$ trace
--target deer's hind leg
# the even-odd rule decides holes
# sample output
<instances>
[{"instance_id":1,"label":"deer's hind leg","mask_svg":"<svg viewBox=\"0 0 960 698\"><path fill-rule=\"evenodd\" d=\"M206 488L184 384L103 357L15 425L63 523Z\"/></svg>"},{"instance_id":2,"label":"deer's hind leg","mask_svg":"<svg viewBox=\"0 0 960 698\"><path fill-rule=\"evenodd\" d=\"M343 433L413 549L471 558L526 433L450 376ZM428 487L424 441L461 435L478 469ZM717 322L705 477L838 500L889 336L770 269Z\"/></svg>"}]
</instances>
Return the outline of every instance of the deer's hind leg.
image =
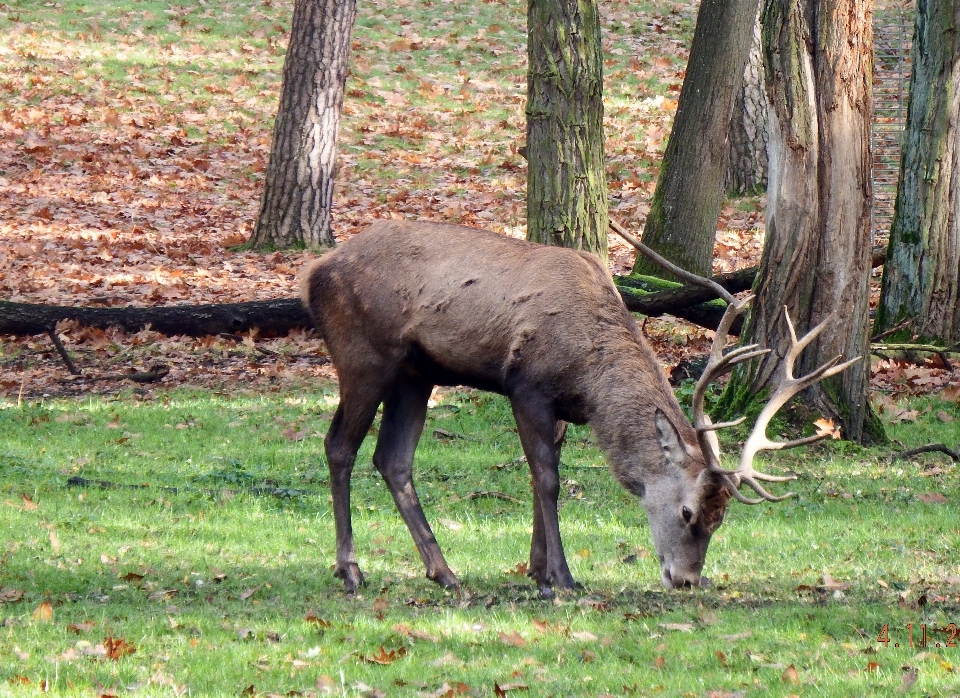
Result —
<instances>
[{"instance_id":1,"label":"deer's hind leg","mask_svg":"<svg viewBox=\"0 0 960 698\"><path fill-rule=\"evenodd\" d=\"M398 379L386 396L376 449L373 458L374 464L384 479L417 547L426 569L426 576L445 588L459 589L459 582L447 563L425 516L413 483L412 470L415 450L423 429L432 384L412 377Z\"/></svg>"},{"instance_id":2,"label":"deer's hind leg","mask_svg":"<svg viewBox=\"0 0 960 698\"><path fill-rule=\"evenodd\" d=\"M334 571L336 577L343 579L345 591L352 595L364 581L356 557L352 527L350 481L358 450L375 417L377 409L389 385L387 380L371 380L366 376L359 378L340 370L341 399L325 438L325 447L330 475L330 482L336 534L336 561Z\"/></svg>"}]
</instances>

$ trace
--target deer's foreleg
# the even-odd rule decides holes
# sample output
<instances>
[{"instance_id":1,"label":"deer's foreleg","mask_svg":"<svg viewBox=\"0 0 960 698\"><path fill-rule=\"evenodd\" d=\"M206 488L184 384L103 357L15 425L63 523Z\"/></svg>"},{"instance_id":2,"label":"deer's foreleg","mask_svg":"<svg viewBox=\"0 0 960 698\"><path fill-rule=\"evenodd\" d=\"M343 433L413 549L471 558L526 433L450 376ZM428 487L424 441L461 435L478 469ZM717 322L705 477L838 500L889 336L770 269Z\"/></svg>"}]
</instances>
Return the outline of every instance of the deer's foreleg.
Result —
<instances>
[{"instance_id":1,"label":"deer's foreleg","mask_svg":"<svg viewBox=\"0 0 960 698\"><path fill-rule=\"evenodd\" d=\"M563 549L559 527L558 503L560 486L559 467L563 430L547 400L543 399L532 391L517 391L511 399L521 441L531 472L534 500L534 527L531 548L531 561L529 574L537 583L543 597L553 596L552 587L562 589L573 589L576 585L568 566Z\"/></svg>"}]
</instances>

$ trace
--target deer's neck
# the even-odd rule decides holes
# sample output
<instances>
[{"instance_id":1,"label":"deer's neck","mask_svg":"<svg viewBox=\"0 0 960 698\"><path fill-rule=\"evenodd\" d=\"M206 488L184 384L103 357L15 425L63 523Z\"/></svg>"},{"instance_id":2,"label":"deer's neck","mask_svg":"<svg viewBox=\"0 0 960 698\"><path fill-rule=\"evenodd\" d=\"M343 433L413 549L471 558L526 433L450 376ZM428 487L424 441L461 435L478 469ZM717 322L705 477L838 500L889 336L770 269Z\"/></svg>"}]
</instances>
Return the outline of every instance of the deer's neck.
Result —
<instances>
[{"instance_id":1,"label":"deer's neck","mask_svg":"<svg viewBox=\"0 0 960 698\"><path fill-rule=\"evenodd\" d=\"M590 423L615 477L626 490L642 496L646 481L663 468L663 456L655 428L654 414L657 409L662 410L674 424L685 440L696 444L693 429L684 415L658 362L652 352L645 344L637 343L628 352L625 348L610 354L611 360L594 367L595 398Z\"/></svg>"}]
</instances>

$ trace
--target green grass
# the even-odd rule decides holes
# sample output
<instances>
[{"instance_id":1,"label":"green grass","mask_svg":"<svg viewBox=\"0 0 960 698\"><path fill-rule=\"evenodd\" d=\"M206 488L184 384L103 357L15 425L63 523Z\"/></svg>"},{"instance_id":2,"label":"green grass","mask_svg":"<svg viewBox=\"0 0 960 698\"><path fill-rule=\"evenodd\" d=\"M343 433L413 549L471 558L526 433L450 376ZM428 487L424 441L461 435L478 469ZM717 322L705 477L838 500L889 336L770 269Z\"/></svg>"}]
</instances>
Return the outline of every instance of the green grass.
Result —
<instances>
[{"instance_id":1,"label":"green grass","mask_svg":"<svg viewBox=\"0 0 960 698\"><path fill-rule=\"evenodd\" d=\"M0 605L0 693L32 694L43 680L56 695L90 695L89 691L169 695L172 685L188 688L191 695L236 695L249 686L264 694L329 690L338 695L432 695L463 683L476 695L493 695L493 686L528 685L519 695L805 695L885 695L900 689L903 665L919 668L914 694L955 695L957 649L932 647L946 637L929 632L929 648L907 647L908 624L935 628L960 620L956 467L936 460L890 463L887 454L837 443L777 456L775 465L804 473L792 500L752 507L733 504L710 549L705 572L714 586L693 592L663 590L643 511L608 475L586 429L573 427L564 450L562 520L566 551L583 592L551 604L538 598L533 583L515 572L529 552L529 479L506 401L476 392L452 392L432 411L418 453L417 484L441 544L466 588L462 598L444 592L425 579L417 553L370 461L373 438L365 442L354 478L354 518L360 561L370 583L357 598L346 598L332 575L333 533L321 438L336 403L330 386L316 385L267 397L187 392L4 405L0 411L0 597L15 590L24 596ZM950 426L934 416L941 409L955 414L957 405L938 403L915 424L891 426L892 436L911 444L922 443L935 420L940 441ZM123 639L137 650L114 661L96 655L107 637ZM851 586L839 593L822 587L824 573ZM918 495L940 492L952 500L948 504L924 503ZM53 605L50 623L33 616L44 600ZM798 671L799 684L781 679L790 664ZM876 642L883 625L889 626L890 646ZM522 502L475 495L494 490Z\"/></svg>"}]
</instances>

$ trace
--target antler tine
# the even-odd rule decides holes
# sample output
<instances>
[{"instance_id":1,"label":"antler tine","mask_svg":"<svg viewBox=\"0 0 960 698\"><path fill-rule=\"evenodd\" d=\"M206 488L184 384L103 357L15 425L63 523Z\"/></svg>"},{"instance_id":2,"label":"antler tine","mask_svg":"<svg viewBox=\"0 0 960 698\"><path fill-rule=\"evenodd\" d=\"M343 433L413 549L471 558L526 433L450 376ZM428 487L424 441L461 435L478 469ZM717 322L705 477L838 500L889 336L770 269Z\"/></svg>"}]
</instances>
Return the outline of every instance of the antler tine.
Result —
<instances>
[{"instance_id":1,"label":"antler tine","mask_svg":"<svg viewBox=\"0 0 960 698\"><path fill-rule=\"evenodd\" d=\"M761 350L757 344L735 348L726 354L723 353L725 341L733 322L743 311L753 296L751 295L742 300L733 299L728 306L718 326L706 367L695 387L692 399L692 408L698 441L704 454L711 462L711 466L715 469L720 467L720 459L719 444L715 430L738 423L742 420L714 425L704 409L704 398L709 384L728 371L736 364L766 353L769 350Z\"/></svg>"}]
</instances>

